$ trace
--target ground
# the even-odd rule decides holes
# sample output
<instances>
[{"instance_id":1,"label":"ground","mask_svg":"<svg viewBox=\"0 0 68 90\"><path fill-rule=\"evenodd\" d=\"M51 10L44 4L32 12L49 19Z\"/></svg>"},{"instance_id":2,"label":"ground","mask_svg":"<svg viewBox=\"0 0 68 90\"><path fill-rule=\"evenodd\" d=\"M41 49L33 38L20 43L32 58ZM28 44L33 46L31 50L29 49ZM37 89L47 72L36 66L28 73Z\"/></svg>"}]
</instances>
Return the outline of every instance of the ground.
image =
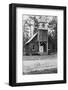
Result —
<instances>
[{"instance_id":1,"label":"ground","mask_svg":"<svg viewBox=\"0 0 68 90\"><path fill-rule=\"evenodd\" d=\"M29 74L44 74L53 73L57 73L57 55L56 54L54 55L40 56L24 56L23 59L23 73L24 75Z\"/></svg>"}]
</instances>

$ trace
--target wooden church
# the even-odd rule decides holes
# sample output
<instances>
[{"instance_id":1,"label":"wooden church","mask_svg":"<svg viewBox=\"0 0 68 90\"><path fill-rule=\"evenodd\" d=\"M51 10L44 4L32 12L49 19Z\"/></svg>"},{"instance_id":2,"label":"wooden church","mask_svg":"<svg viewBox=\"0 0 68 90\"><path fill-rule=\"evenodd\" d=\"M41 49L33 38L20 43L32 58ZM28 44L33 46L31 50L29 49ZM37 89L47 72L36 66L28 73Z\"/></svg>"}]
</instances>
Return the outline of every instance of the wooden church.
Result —
<instances>
[{"instance_id":1,"label":"wooden church","mask_svg":"<svg viewBox=\"0 0 68 90\"><path fill-rule=\"evenodd\" d=\"M26 42L23 49L24 51L24 55L43 55L48 54L48 30L47 25L49 24L45 23L47 22L41 21L39 22L38 23L38 28L36 29L38 29L36 33Z\"/></svg>"}]
</instances>

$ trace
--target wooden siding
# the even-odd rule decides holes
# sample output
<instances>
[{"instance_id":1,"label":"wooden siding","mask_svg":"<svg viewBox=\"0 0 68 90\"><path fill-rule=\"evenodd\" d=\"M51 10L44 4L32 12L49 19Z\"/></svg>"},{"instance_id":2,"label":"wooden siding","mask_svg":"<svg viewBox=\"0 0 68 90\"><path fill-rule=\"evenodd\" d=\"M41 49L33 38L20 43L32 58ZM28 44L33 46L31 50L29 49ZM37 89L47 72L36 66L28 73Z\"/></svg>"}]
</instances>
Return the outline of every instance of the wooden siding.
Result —
<instances>
[{"instance_id":1,"label":"wooden siding","mask_svg":"<svg viewBox=\"0 0 68 90\"><path fill-rule=\"evenodd\" d=\"M39 30L39 34L37 35L39 35L38 38L39 41L47 41L48 39L48 31L46 30Z\"/></svg>"}]
</instances>

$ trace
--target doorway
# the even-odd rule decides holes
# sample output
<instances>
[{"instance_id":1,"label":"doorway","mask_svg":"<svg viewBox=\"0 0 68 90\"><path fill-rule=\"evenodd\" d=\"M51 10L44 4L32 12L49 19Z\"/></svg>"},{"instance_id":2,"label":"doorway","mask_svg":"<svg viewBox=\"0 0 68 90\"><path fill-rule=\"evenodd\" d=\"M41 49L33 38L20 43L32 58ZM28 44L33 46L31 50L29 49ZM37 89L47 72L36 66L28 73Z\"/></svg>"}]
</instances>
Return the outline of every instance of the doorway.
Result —
<instances>
[{"instance_id":1,"label":"doorway","mask_svg":"<svg viewBox=\"0 0 68 90\"><path fill-rule=\"evenodd\" d=\"M43 41L44 42L40 42L40 46L43 46L43 52L47 52L47 43Z\"/></svg>"}]
</instances>

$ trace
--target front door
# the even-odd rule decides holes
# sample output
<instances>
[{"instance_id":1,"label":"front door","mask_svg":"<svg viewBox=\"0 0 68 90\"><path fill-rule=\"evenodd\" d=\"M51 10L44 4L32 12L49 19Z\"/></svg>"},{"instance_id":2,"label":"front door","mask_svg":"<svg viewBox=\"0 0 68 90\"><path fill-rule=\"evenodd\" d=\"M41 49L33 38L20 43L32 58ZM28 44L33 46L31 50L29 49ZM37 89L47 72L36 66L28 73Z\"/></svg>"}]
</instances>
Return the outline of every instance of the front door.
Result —
<instances>
[{"instance_id":1,"label":"front door","mask_svg":"<svg viewBox=\"0 0 68 90\"><path fill-rule=\"evenodd\" d=\"M46 52L47 51L47 47L46 42L40 42L40 44L43 48L43 52Z\"/></svg>"},{"instance_id":2,"label":"front door","mask_svg":"<svg viewBox=\"0 0 68 90\"><path fill-rule=\"evenodd\" d=\"M39 46L39 52L43 53L43 46Z\"/></svg>"}]
</instances>

